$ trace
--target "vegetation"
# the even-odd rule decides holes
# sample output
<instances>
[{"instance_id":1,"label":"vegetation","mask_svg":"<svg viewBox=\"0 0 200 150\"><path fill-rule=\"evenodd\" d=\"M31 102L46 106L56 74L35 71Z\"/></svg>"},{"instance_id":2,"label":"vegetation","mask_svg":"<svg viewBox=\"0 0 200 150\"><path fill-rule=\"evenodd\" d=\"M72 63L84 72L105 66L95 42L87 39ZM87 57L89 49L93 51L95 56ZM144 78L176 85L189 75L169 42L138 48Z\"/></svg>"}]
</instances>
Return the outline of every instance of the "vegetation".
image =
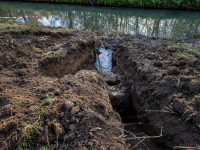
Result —
<instances>
[{"instance_id":1,"label":"vegetation","mask_svg":"<svg viewBox=\"0 0 200 150\"><path fill-rule=\"evenodd\" d=\"M122 6L143 7L157 7L174 8L190 8L194 7L195 8L199 8L200 6L200 0L26 0L28 1L45 2L56 2L69 3L82 4L99 5L105 5L118 6ZM21 1L25 1L23 0L18 0Z\"/></svg>"},{"instance_id":2,"label":"vegetation","mask_svg":"<svg viewBox=\"0 0 200 150\"><path fill-rule=\"evenodd\" d=\"M178 59L181 58L191 59L195 60L196 59L200 56L199 47L198 45L193 45L189 43L185 43L181 44L175 44L171 46L172 49L176 51L174 52L176 52L174 56Z\"/></svg>"},{"instance_id":3,"label":"vegetation","mask_svg":"<svg viewBox=\"0 0 200 150\"><path fill-rule=\"evenodd\" d=\"M40 116L39 119L32 124L29 124L25 125L25 126L22 130L22 134L20 139L19 140L19 147L16 149L18 150L31 149L29 150L34 149L30 146L32 145L30 144L32 139L38 134L40 134L40 132L38 128L38 121L40 120Z\"/></svg>"},{"instance_id":4,"label":"vegetation","mask_svg":"<svg viewBox=\"0 0 200 150\"><path fill-rule=\"evenodd\" d=\"M56 100L56 97L49 97L45 99L38 105L35 105L30 107L30 110L34 113L38 115L45 112L49 107L48 105L52 102Z\"/></svg>"}]
</instances>

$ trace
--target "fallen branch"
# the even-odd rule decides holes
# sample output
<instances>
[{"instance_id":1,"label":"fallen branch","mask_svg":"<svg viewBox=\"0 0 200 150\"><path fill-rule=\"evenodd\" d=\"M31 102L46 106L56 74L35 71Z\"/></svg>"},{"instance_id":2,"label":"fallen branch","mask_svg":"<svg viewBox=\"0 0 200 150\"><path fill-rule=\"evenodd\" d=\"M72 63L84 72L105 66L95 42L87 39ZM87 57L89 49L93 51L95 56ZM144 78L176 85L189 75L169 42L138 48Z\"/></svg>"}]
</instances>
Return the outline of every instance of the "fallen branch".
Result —
<instances>
[{"instance_id":1,"label":"fallen branch","mask_svg":"<svg viewBox=\"0 0 200 150\"><path fill-rule=\"evenodd\" d=\"M143 123L140 122L138 123L128 123L122 125L124 126L135 125L139 125Z\"/></svg>"},{"instance_id":2,"label":"fallen branch","mask_svg":"<svg viewBox=\"0 0 200 150\"><path fill-rule=\"evenodd\" d=\"M163 128L162 126L161 131L161 132L159 136L146 136L140 137L128 138L124 140L128 140L139 139L143 139L152 138L150 139L155 138L159 138L163 136L162 132Z\"/></svg>"},{"instance_id":3,"label":"fallen branch","mask_svg":"<svg viewBox=\"0 0 200 150\"><path fill-rule=\"evenodd\" d=\"M146 139L139 140L141 139L137 139L139 142L132 148L131 149L135 148L141 143L148 149L146 150L150 150L149 149L145 143L143 141ZM125 131L132 135L133 137L137 138L137 136L133 133L127 130L123 130Z\"/></svg>"},{"instance_id":4,"label":"fallen branch","mask_svg":"<svg viewBox=\"0 0 200 150\"><path fill-rule=\"evenodd\" d=\"M176 146L172 148L175 149L189 149L196 150L200 150L200 146L196 147L186 147L180 146Z\"/></svg>"},{"instance_id":5,"label":"fallen branch","mask_svg":"<svg viewBox=\"0 0 200 150\"><path fill-rule=\"evenodd\" d=\"M174 114L176 113L172 110L166 107L164 108L167 110L144 110L147 112L156 112L159 113L157 112L166 113L170 113Z\"/></svg>"}]
</instances>

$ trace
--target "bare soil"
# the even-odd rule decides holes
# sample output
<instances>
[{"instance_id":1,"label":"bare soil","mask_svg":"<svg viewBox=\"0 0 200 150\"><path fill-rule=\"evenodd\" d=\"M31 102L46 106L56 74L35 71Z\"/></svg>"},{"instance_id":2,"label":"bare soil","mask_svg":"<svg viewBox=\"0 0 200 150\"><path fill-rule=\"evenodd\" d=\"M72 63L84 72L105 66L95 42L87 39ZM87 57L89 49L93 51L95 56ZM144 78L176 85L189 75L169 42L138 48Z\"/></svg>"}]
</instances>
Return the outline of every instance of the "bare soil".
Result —
<instances>
[{"instance_id":1,"label":"bare soil","mask_svg":"<svg viewBox=\"0 0 200 150\"><path fill-rule=\"evenodd\" d=\"M37 31L31 32L25 31L21 33L4 33L0 34L0 122L0 149L44 149L48 147L53 150L58 149L85 150L89 149L94 150L107 150L105 149L118 150L127 149L124 141L120 137L124 132L120 116L112 108L110 101L106 83L103 79L95 70L84 70L75 72L80 66L82 62L86 63L95 56L95 37L86 33L60 32ZM90 64L88 68L94 68Z\"/></svg>"},{"instance_id":2,"label":"bare soil","mask_svg":"<svg viewBox=\"0 0 200 150\"><path fill-rule=\"evenodd\" d=\"M198 143L200 143L200 129L199 110L200 102L199 98L200 86L199 73L200 75L199 45L200 41L190 40L175 40L156 38L150 38L141 36L113 38L107 37L97 38L93 33L78 31L69 31L55 32L47 30L41 30L33 31L28 30L20 32L0 33L0 149L4 150L9 149L14 149L18 150L27 149L35 149L40 150L48 148L52 150L58 149L63 150L67 149L72 150L105 150L148 149L152 150L175 149L191 149L191 147L198 149ZM105 48L114 50L113 64L113 68L110 72L102 73L97 72L94 65L95 59L97 52L95 47L101 47L103 44Z\"/></svg>"},{"instance_id":3,"label":"bare soil","mask_svg":"<svg viewBox=\"0 0 200 150\"><path fill-rule=\"evenodd\" d=\"M125 40L121 43L114 55L117 63L122 69L131 87L131 96L133 105L137 113L138 119L142 124L140 125L145 132L153 138L156 136L155 141L163 145L163 149L190 149L194 148L199 149L200 138L199 102L200 82L199 77L200 71L199 66L200 68L199 52L200 46L198 45L199 41L162 39L156 38L149 38L141 36L136 36ZM189 42L195 43L196 44L187 43Z\"/></svg>"}]
</instances>

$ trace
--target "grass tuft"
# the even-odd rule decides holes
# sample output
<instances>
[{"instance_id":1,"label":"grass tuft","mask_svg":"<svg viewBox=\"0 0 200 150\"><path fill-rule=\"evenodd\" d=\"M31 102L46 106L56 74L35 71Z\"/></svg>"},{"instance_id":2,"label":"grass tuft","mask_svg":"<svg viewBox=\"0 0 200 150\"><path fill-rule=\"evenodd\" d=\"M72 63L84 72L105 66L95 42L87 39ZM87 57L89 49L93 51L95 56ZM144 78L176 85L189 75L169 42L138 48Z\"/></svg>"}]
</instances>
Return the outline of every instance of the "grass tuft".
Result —
<instances>
[{"instance_id":1,"label":"grass tuft","mask_svg":"<svg viewBox=\"0 0 200 150\"><path fill-rule=\"evenodd\" d=\"M174 57L178 59L181 58L191 59L193 60L197 59L200 55L200 46L196 45L194 45L187 43L178 43L180 44L175 44L169 47L172 48L175 52Z\"/></svg>"}]
</instances>

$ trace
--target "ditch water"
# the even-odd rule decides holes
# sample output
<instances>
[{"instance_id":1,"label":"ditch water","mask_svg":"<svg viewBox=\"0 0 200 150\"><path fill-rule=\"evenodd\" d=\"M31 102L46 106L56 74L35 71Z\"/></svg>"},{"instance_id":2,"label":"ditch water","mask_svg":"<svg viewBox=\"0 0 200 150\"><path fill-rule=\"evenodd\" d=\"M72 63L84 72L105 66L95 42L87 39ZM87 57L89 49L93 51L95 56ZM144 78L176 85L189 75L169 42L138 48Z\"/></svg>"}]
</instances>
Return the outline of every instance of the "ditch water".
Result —
<instances>
[{"instance_id":1,"label":"ditch water","mask_svg":"<svg viewBox=\"0 0 200 150\"><path fill-rule=\"evenodd\" d=\"M66 4L44 3L17 2L5 1L0 1L0 16L4 17L11 16L9 17L20 16L32 16L37 15L39 16L38 23L46 26L57 27L62 27L68 29L88 29L93 31L97 31L105 35L108 34L117 34L115 35L132 34L130 35L139 34L149 36L164 37L171 38L175 38L194 39L200 37L200 11L178 10L151 9L146 9L115 7L98 7L92 6L72 5ZM30 22L34 23L35 19L16 19L17 22Z\"/></svg>"}]
</instances>

